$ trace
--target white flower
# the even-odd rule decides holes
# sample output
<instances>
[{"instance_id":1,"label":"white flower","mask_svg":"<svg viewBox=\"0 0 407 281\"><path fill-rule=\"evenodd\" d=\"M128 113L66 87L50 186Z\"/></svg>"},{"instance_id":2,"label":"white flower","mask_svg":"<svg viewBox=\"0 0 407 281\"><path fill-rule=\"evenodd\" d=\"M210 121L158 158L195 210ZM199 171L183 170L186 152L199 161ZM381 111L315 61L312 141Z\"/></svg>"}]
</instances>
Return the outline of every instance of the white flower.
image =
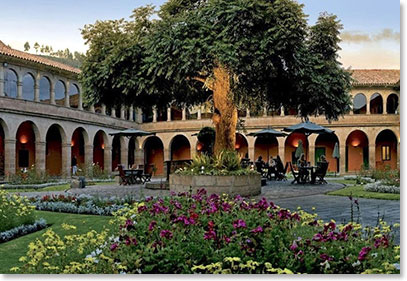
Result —
<instances>
[{"instance_id":1,"label":"white flower","mask_svg":"<svg viewBox=\"0 0 407 281\"><path fill-rule=\"evenodd\" d=\"M361 264L359 260L356 261L358 262L352 263L353 268L354 267L359 266Z\"/></svg>"}]
</instances>

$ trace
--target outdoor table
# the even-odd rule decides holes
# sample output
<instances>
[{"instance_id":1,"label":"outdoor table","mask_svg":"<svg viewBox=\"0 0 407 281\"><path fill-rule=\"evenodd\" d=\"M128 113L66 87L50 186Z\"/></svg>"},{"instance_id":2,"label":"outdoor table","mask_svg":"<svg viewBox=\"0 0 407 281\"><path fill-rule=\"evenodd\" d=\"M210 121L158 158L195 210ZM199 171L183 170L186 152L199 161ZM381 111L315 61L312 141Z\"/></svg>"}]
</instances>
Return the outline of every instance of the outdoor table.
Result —
<instances>
[{"instance_id":1,"label":"outdoor table","mask_svg":"<svg viewBox=\"0 0 407 281\"><path fill-rule=\"evenodd\" d=\"M302 171L306 170L304 171L310 170L311 175L317 167L315 166L298 166L298 169L301 175L302 174L304 173L301 173L301 169ZM307 181L303 181L300 183L305 183L309 181Z\"/></svg>"},{"instance_id":2,"label":"outdoor table","mask_svg":"<svg viewBox=\"0 0 407 281\"><path fill-rule=\"evenodd\" d=\"M125 175L129 177L131 183L134 184L137 182L137 177L143 184L142 173L143 175L143 170L141 169L126 169L122 171L124 171Z\"/></svg>"}]
</instances>

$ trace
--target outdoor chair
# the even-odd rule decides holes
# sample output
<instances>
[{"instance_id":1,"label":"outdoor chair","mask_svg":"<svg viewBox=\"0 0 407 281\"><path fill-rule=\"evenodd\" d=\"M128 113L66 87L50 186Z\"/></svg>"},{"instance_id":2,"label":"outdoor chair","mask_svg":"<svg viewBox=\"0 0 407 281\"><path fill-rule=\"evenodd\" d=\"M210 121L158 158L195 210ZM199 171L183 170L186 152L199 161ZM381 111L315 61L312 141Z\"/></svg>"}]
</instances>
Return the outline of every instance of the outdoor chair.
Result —
<instances>
[{"instance_id":1,"label":"outdoor chair","mask_svg":"<svg viewBox=\"0 0 407 281\"><path fill-rule=\"evenodd\" d=\"M276 180L287 180L287 179L286 175L289 164L287 162L284 168L281 162L277 164L276 167L277 170L275 176Z\"/></svg>"},{"instance_id":2,"label":"outdoor chair","mask_svg":"<svg viewBox=\"0 0 407 281\"><path fill-rule=\"evenodd\" d=\"M142 174L142 176L144 183L146 182L150 182L151 180L152 174L150 173L145 173L147 174Z\"/></svg>"},{"instance_id":3,"label":"outdoor chair","mask_svg":"<svg viewBox=\"0 0 407 281\"><path fill-rule=\"evenodd\" d=\"M118 165L119 176L121 180L120 183L120 185L130 185L130 177L126 175L123 169L122 165Z\"/></svg>"},{"instance_id":4,"label":"outdoor chair","mask_svg":"<svg viewBox=\"0 0 407 281\"><path fill-rule=\"evenodd\" d=\"M317 183L322 184L327 184L326 180L324 178L327 172L328 166L329 166L329 162L319 162L318 161L317 166L314 176L313 174L313 182L318 176L318 180Z\"/></svg>"},{"instance_id":5,"label":"outdoor chair","mask_svg":"<svg viewBox=\"0 0 407 281\"><path fill-rule=\"evenodd\" d=\"M290 183L292 184L296 183L294 182L301 183L300 179L300 175L299 171L294 170L292 162L288 162L288 163L290 167L290 169L294 178L294 180Z\"/></svg>"}]
</instances>

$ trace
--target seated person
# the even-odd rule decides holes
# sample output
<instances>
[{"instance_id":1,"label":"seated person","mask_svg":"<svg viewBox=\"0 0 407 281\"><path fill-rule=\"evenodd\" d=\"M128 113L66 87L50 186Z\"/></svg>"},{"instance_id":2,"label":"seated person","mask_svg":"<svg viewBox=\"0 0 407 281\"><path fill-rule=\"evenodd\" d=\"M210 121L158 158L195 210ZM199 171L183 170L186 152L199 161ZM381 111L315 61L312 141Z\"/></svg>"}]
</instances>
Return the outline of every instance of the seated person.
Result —
<instances>
[{"instance_id":1,"label":"seated person","mask_svg":"<svg viewBox=\"0 0 407 281\"><path fill-rule=\"evenodd\" d=\"M133 170L138 168L138 165L137 164L133 164L131 167L132 171Z\"/></svg>"},{"instance_id":2,"label":"seated person","mask_svg":"<svg viewBox=\"0 0 407 281\"><path fill-rule=\"evenodd\" d=\"M262 156L259 156L256 162L255 163L257 172L261 173L262 175L262 169L264 168L265 164L266 163L262 160Z\"/></svg>"},{"instance_id":3,"label":"seated person","mask_svg":"<svg viewBox=\"0 0 407 281\"><path fill-rule=\"evenodd\" d=\"M272 158L274 157L270 156L268 164L268 169L267 178L270 179L271 179L271 174L277 175L276 174L276 161Z\"/></svg>"},{"instance_id":4,"label":"seated person","mask_svg":"<svg viewBox=\"0 0 407 281\"><path fill-rule=\"evenodd\" d=\"M280 178L284 178L284 166L278 154L275 160L276 164L276 173L277 173L276 177L278 176Z\"/></svg>"},{"instance_id":5,"label":"seated person","mask_svg":"<svg viewBox=\"0 0 407 281\"><path fill-rule=\"evenodd\" d=\"M305 182L309 174L308 170L304 169L301 169L301 167L306 167L308 164L308 162L306 161L304 153L302 153L297 163L298 168L299 172L299 178L301 182Z\"/></svg>"},{"instance_id":6,"label":"seated person","mask_svg":"<svg viewBox=\"0 0 407 281\"><path fill-rule=\"evenodd\" d=\"M322 169L321 163L327 163L326 157L325 155L321 155L319 159L319 162L317 164L317 168L316 168L314 173L312 170L311 175L311 183L315 183L316 177L317 175L321 173L323 168Z\"/></svg>"}]
</instances>

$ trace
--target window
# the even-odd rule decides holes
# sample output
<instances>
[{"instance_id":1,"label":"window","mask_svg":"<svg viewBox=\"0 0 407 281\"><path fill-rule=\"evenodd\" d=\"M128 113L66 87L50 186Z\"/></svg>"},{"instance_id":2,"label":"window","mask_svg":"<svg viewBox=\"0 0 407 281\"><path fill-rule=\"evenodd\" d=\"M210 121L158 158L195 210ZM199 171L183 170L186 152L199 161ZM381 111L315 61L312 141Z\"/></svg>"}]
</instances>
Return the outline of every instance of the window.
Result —
<instances>
[{"instance_id":1,"label":"window","mask_svg":"<svg viewBox=\"0 0 407 281\"><path fill-rule=\"evenodd\" d=\"M383 145L382 148L382 161L389 161L390 159L390 146L388 145Z\"/></svg>"}]
</instances>

